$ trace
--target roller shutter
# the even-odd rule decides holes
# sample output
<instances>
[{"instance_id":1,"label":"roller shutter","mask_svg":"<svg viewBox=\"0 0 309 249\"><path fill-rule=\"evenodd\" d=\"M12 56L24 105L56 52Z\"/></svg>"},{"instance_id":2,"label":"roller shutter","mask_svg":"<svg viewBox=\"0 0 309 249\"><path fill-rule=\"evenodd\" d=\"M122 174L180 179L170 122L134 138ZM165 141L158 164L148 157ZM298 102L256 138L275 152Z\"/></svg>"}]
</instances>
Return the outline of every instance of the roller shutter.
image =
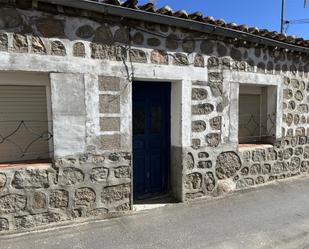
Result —
<instances>
[{"instance_id":1,"label":"roller shutter","mask_svg":"<svg viewBox=\"0 0 309 249\"><path fill-rule=\"evenodd\" d=\"M49 158L49 141L50 136L48 132L47 104L46 89L44 86L15 86L1 85L0 88L0 162L8 162L44 159Z\"/></svg>"}]
</instances>

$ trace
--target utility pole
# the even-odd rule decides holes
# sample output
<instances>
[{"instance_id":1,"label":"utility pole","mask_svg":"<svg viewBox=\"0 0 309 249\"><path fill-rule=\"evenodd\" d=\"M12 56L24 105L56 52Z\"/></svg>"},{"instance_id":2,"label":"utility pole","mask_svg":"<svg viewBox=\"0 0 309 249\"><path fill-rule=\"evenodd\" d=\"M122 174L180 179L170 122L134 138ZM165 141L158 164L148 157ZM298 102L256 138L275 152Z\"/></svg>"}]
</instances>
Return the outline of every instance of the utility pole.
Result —
<instances>
[{"instance_id":1,"label":"utility pole","mask_svg":"<svg viewBox=\"0 0 309 249\"><path fill-rule=\"evenodd\" d=\"M284 18L285 20L285 0L282 0L282 4L281 19L281 31L282 35L284 32L284 28L285 22Z\"/></svg>"}]
</instances>

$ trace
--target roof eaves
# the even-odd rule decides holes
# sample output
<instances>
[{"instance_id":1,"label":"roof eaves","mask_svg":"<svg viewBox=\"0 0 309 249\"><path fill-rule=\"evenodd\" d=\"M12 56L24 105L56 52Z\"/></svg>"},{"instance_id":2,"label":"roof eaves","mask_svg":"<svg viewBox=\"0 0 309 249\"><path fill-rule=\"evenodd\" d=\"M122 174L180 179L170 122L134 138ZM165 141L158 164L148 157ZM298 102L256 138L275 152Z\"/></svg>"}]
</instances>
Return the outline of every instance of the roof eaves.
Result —
<instances>
[{"instance_id":1,"label":"roof eaves","mask_svg":"<svg viewBox=\"0 0 309 249\"><path fill-rule=\"evenodd\" d=\"M40 2L50 3L62 6L92 11L106 15L111 15L118 16L125 18L151 22L179 27L194 31L202 32L215 35L223 36L235 39L242 39L249 42L300 52L309 54L309 48L303 45L304 39L300 38L296 39L292 39L276 32L270 32L266 30L259 30L255 28L250 28L245 25L227 24L222 20L214 20L209 17L203 18L209 20L210 23L201 21L202 17L200 13L196 13L183 17L179 17L176 15L172 15L172 11L164 7L154 12L154 9L148 7L149 11L137 8L133 5L126 4L126 7L117 4L108 4L104 2L100 2L88 0L37 0ZM291 43L285 41L291 39Z\"/></svg>"}]
</instances>

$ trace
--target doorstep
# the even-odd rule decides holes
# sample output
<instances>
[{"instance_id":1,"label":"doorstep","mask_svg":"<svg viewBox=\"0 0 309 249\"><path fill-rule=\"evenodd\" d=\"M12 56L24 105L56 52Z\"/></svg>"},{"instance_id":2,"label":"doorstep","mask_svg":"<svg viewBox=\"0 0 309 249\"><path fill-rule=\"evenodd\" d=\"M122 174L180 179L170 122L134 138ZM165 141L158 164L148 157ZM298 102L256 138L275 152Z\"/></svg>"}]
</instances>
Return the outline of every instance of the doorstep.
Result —
<instances>
[{"instance_id":1,"label":"doorstep","mask_svg":"<svg viewBox=\"0 0 309 249\"><path fill-rule=\"evenodd\" d=\"M164 195L157 196L152 198L150 198L143 200L133 201L133 211L136 212L148 210L165 207L168 206L175 205L180 202L178 202L172 197L168 194L164 194Z\"/></svg>"}]
</instances>

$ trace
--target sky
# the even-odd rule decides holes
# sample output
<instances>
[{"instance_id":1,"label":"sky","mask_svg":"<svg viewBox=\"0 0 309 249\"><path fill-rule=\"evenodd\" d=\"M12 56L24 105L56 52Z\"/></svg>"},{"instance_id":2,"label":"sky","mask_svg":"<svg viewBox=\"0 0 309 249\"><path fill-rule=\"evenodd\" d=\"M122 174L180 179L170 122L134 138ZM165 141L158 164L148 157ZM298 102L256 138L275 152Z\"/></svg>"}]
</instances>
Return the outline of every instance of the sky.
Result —
<instances>
[{"instance_id":1,"label":"sky","mask_svg":"<svg viewBox=\"0 0 309 249\"><path fill-rule=\"evenodd\" d=\"M173 10L185 9L189 13L200 11L207 16L212 16L217 19L223 19L227 22L233 22L239 24L246 24L250 26L267 29L274 31L280 31L281 5L282 0L156 0L156 6L159 8L168 4ZM285 0L286 4L285 13L286 13L285 20L290 20L308 19L309 22L309 2L306 10L304 7L304 0ZM288 35L295 35L309 40L309 23L303 24L289 25L287 32ZM151 0L139 0L139 4L143 4L148 2Z\"/></svg>"}]
</instances>

